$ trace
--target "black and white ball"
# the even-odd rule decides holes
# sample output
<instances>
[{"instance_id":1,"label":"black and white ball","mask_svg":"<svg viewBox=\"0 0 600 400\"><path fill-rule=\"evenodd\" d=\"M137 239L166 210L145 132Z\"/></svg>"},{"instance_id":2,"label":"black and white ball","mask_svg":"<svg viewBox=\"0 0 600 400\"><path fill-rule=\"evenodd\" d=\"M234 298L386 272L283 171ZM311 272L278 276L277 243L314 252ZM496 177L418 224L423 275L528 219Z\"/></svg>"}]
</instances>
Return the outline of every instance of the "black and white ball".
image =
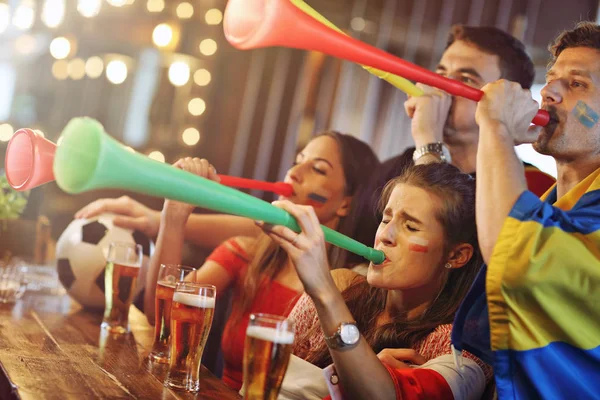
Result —
<instances>
[{"instance_id":1,"label":"black and white ball","mask_svg":"<svg viewBox=\"0 0 600 400\"><path fill-rule=\"evenodd\" d=\"M90 219L77 219L71 222L59 238L56 247L57 269L59 278L69 295L85 308L103 310L105 305L104 288L104 273L109 245L112 242L136 243L141 245L143 250L143 259L141 275L147 270L151 255L154 249L154 243L145 235L139 231L134 231L113 226L113 214L103 214ZM134 296L134 300L144 288L144 279L138 279Z\"/></svg>"}]
</instances>

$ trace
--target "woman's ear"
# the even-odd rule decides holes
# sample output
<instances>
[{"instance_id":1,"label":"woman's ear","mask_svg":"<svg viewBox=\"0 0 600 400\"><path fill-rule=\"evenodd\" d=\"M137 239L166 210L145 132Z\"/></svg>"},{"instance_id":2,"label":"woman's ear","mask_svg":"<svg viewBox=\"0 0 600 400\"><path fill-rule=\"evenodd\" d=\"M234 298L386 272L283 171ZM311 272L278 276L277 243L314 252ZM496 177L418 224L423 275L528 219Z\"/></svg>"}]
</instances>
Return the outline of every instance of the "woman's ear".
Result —
<instances>
[{"instance_id":1,"label":"woman's ear","mask_svg":"<svg viewBox=\"0 0 600 400\"><path fill-rule=\"evenodd\" d=\"M351 196L345 196L343 199L341 204L336 211L336 216L340 217L346 217L350 213L352 202L353 197Z\"/></svg>"},{"instance_id":2,"label":"woman's ear","mask_svg":"<svg viewBox=\"0 0 600 400\"><path fill-rule=\"evenodd\" d=\"M468 243L459 243L452 248L449 254L447 262L453 266L450 268L460 268L466 265L472 258L474 253L474 249L472 245Z\"/></svg>"}]
</instances>

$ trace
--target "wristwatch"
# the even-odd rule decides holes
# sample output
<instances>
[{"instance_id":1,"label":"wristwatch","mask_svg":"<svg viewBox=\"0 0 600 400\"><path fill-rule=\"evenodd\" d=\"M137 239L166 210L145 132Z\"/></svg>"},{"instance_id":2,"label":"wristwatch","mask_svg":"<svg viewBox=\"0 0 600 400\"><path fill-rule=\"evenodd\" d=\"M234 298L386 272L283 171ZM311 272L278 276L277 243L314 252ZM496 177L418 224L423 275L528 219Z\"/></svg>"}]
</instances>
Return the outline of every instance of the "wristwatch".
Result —
<instances>
[{"instance_id":1,"label":"wristwatch","mask_svg":"<svg viewBox=\"0 0 600 400\"><path fill-rule=\"evenodd\" d=\"M433 143L429 143L425 145L421 146L414 151L413 156L413 161L417 161L421 157L426 154L430 153L434 154L438 156L442 162L446 162L451 163L451 157L449 152L446 146L441 142L435 142Z\"/></svg>"},{"instance_id":2,"label":"wristwatch","mask_svg":"<svg viewBox=\"0 0 600 400\"><path fill-rule=\"evenodd\" d=\"M332 349L351 348L355 346L359 342L360 338L360 333L357 326L355 320L350 322L344 322L339 325L335 333L331 336L326 336L325 339L327 346Z\"/></svg>"}]
</instances>

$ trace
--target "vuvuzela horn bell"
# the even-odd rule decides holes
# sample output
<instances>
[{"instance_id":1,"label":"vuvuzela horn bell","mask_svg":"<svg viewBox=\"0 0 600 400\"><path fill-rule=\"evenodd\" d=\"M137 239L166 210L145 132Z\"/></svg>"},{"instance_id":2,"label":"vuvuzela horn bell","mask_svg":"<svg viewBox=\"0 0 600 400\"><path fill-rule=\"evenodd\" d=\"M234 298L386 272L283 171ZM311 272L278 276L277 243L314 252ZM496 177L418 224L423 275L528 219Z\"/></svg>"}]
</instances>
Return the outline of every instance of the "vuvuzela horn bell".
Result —
<instances>
[{"instance_id":1,"label":"vuvuzela horn bell","mask_svg":"<svg viewBox=\"0 0 600 400\"><path fill-rule=\"evenodd\" d=\"M127 150L123 145L105 133L101 124L89 118L77 118L70 121L63 131L61 145L57 148L54 160L54 174L60 188L69 193L76 193L105 188L128 190L148 195L167 198L184 202L200 207L263 221L267 223L285 226L297 232L301 231L296 221L289 213L262 200L220 184ZM382 252L369 247L327 227L322 226L326 241L363 257L375 263L382 263L386 257Z\"/></svg>"},{"instance_id":2,"label":"vuvuzela horn bell","mask_svg":"<svg viewBox=\"0 0 600 400\"><path fill-rule=\"evenodd\" d=\"M482 98L483 92L453 79L447 78L392 55L382 50L338 32L322 24L299 9L289 0L228 0L225 12L223 24L226 39L235 47L243 50L265 47L280 46L321 52L332 56L368 66L400 76L404 78L438 88L456 96L464 97L477 102ZM532 122L537 125L544 126L549 122L549 114L544 110L539 110Z\"/></svg>"},{"instance_id":3,"label":"vuvuzela horn bell","mask_svg":"<svg viewBox=\"0 0 600 400\"><path fill-rule=\"evenodd\" d=\"M56 147L54 143L30 129L19 129L12 137L8 144L5 157L5 171L8 183L17 191L25 191L54 180L53 170L52 166Z\"/></svg>"}]
</instances>

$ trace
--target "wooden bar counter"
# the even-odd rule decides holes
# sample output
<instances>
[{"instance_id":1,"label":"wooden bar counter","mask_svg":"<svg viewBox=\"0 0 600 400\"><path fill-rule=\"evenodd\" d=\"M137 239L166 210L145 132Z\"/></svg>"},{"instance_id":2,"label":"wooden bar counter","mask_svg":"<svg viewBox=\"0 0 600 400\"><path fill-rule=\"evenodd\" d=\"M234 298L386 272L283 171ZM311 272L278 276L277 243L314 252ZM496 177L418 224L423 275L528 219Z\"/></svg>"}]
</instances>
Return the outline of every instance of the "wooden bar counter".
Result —
<instances>
[{"instance_id":1,"label":"wooden bar counter","mask_svg":"<svg viewBox=\"0 0 600 400\"><path fill-rule=\"evenodd\" d=\"M148 324L144 315L132 305L130 312L131 333L124 335L111 335L100 329L102 314L84 310L65 295L26 294L14 304L0 305L0 399L30 399L34 400L51 399L199 399L240 399L239 395L202 366L200 393L194 394L165 389L163 382L167 366L152 366L146 361L153 339L153 327Z\"/></svg>"}]
</instances>

